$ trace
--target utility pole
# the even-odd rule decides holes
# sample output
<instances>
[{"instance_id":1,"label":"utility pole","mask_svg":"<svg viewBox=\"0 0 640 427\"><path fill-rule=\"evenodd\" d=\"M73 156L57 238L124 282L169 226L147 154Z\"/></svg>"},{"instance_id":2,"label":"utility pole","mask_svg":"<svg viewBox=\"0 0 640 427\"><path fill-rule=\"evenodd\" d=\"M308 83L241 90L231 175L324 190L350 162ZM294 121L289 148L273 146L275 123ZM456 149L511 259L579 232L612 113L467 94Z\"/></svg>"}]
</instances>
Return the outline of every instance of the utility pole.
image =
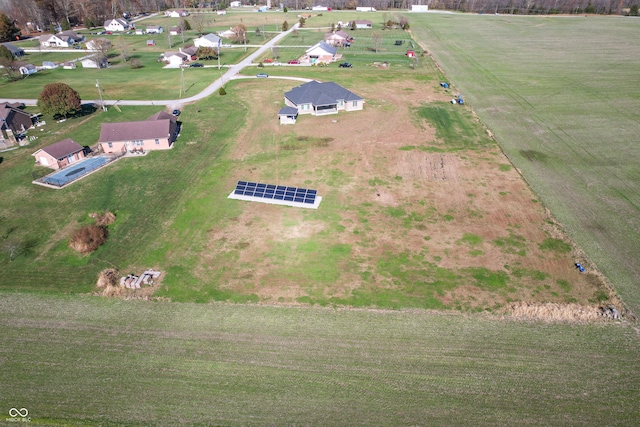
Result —
<instances>
[{"instance_id":1,"label":"utility pole","mask_svg":"<svg viewBox=\"0 0 640 427\"><path fill-rule=\"evenodd\" d=\"M181 98L184 94L184 67L181 67L181 92L180 96Z\"/></svg>"},{"instance_id":2,"label":"utility pole","mask_svg":"<svg viewBox=\"0 0 640 427\"><path fill-rule=\"evenodd\" d=\"M104 104L101 90L98 79L97 81L96 79L96 86L98 90L99 93L100 103L101 108L106 112L107 110L106 106Z\"/></svg>"},{"instance_id":3,"label":"utility pole","mask_svg":"<svg viewBox=\"0 0 640 427\"><path fill-rule=\"evenodd\" d=\"M220 38L218 42L217 55L218 69L219 71L221 67L220 64L220 57L221 45L222 43Z\"/></svg>"}]
</instances>

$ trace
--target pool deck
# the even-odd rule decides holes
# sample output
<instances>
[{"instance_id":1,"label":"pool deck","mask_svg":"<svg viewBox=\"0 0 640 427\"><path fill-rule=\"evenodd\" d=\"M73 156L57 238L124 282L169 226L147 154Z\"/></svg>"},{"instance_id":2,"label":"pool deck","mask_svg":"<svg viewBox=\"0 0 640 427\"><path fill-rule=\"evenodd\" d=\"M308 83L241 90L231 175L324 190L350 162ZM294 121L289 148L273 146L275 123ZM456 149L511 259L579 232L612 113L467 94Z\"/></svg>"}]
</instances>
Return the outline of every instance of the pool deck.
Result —
<instances>
[{"instance_id":1,"label":"pool deck","mask_svg":"<svg viewBox=\"0 0 640 427\"><path fill-rule=\"evenodd\" d=\"M125 156L117 156L105 154L101 154L98 156L110 158L110 160L98 167L88 172L66 182L60 186L55 185L45 182L45 179L66 170L71 169L78 166L82 164L82 162L77 162L69 165L63 168L59 169L36 180L33 180L32 183L38 185L49 188L56 189L61 189L65 188L74 183L102 169L107 166L112 164L116 161Z\"/></svg>"}]
</instances>

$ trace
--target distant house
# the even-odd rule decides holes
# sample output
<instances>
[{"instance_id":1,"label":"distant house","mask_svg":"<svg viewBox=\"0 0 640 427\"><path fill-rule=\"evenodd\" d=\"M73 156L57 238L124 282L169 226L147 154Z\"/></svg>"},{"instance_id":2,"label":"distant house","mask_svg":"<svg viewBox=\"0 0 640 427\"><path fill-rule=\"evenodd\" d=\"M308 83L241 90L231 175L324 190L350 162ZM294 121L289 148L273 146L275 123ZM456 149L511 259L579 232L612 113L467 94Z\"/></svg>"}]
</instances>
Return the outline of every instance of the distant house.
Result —
<instances>
[{"instance_id":1,"label":"distant house","mask_svg":"<svg viewBox=\"0 0 640 427\"><path fill-rule=\"evenodd\" d=\"M170 35L172 35L176 36L181 34L182 32L181 28L177 27L171 27L169 30Z\"/></svg>"},{"instance_id":2,"label":"distant house","mask_svg":"<svg viewBox=\"0 0 640 427\"><path fill-rule=\"evenodd\" d=\"M371 29L372 27L372 21L368 20L357 20L356 19L355 24L356 29Z\"/></svg>"},{"instance_id":3,"label":"distant house","mask_svg":"<svg viewBox=\"0 0 640 427\"><path fill-rule=\"evenodd\" d=\"M135 34L138 35L144 35L146 34L146 30L144 29L138 28L135 30Z\"/></svg>"},{"instance_id":4,"label":"distant house","mask_svg":"<svg viewBox=\"0 0 640 427\"><path fill-rule=\"evenodd\" d=\"M299 86L284 94L286 106L295 108L299 114L309 114L316 115L337 114L339 110L350 111L363 110L364 99L339 85L333 82L325 82L311 81Z\"/></svg>"},{"instance_id":5,"label":"distant house","mask_svg":"<svg viewBox=\"0 0 640 427\"><path fill-rule=\"evenodd\" d=\"M219 47L222 43L220 37L212 33L207 34L207 35L194 39L194 45L197 47L211 47L215 48Z\"/></svg>"},{"instance_id":6,"label":"distant house","mask_svg":"<svg viewBox=\"0 0 640 427\"><path fill-rule=\"evenodd\" d=\"M340 30L333 32L325 33L324 40L328 45L333 46L345 46L353 40L347 32Z\"/></svg>"},{"instance_id":7,"label":"distant house","mask_svg":"<svg viewBox=\"0 0 640 427\"><path fill-rule=\"evenodd\" d=\"M11 139L15 139L15 136L20 135L33 126L33 121L30 114L21 109L24 108L24 104L20 103L8 103L4 102L0 104L0 139L2 139L3 135Z\"/></svg>"},{"instance_id":8,"label":"distant house","mask_svg":"<svg viewBox=\"0 0 640 427\"><path fill-rule=\"evenodd\" d=\"M37 72L37 67L32 64L27 64L19 67L19 71L21 75L29 75L33 74Z\"/></svg>"},{"instance_id":9,"label":"distant house","mask_svg":"<svg viewBox=\"0 0 640 427\"><path fill-rule=\"evenodd\" d=\"M230 7L232 8L241 7L241 1L233 1L229 3Z\"/></svg>"},{"instance_id":10,"label":"distant house","mask_svg":"<svg viewBox=\"0 0 640 427\"><path fill-rule=\"evenodd\" d=\"M76 69L76 63L72 61L68 61L63 63L63 69Z\"/></svg>"},{"instance_id":11,"label":"distant house","mask_svg":"<svg viewBox=\"0 0 640 427\"><path fill-rule=\"evenodd\" d=\"M218 10L216 11L217 15L226 15L227 11L226 13L226 10Z\"/></svg>"},{"instance_id":12,"label":"distant house","mask_svg":"<svg viewBox=\"0 0 640 427\"><path fill-rule=\"evenodd\" d=\"M229 39L231 38L235 38L237 34L237 32L232 29L234 28L230 28L230 29L223 31L218 32L218 36Z\"/></svg>"},{"instance_id":13,"label":"distant house","mask_svg":"<svg viewBox=\"0 0 640 427\"><path fill-rule=\"evenodd\" d=\"M57 68L57 64L55 62L49 61L43 61L42 69L53 69Z\"/></svg>"},{"instance_id":14,"label":"distant house","mask_svg":"<svg viewBox=\"0 0 640 427\"><path fill-rule=\"evenodd\" d=\"M412 5L411 7L411 11L414 12L428 12L429 8L429 6L427 5Z\"/></svg>"},{"instance_id":15,"label":"distant house","mask_svg":"<svg viewBox=\"0 0 640 427\"><path fill-rule=\"evenodd\" d=\"M154 150L164 150L172 148L174 142L177 137L179 129L176 117L168 113L162 111L155 114L144 121L105 123L101 124L101 129L99 141L105 153L120 153L145 151Z\"/></svg>"},{"instance_id":16,"label":"distant house","mask_svg":"<svg viewBox=\"0 0 640 427\"><path fill-rule=\"evenodd\" d=\"M109 64L106 58L102 58L92 57L90 58L86 58L81 60L81 61L83 68L108 68Z\"/></svg>"},{"instance_id":17,"label":"distant house","mask_svg":"<svg viewBox=\"0 0 640 427\"><path fill-rule=\"evenodd\" d=\"M32 154L35 158L37 164L57 170L75 162L85 157L84 148L72 139L69 138L38 150Z\"/></svg>"},{"instance_id":18,"label":"distant house","mask_svg":"<svg viewBox=\"0 0 640 427\"><path fill-rule=\"evenodd\" d=\"M48 35L43 35L39 37L40 46L44 48L51 47L57 47L68 48L75 43L71 37L60 34L50 34Z\"/></svg>"},{"instance_id":19,"label":"distant house","mask_svg":"<svg viewBox=\"0 0 640 427\"><path fill-rule=\"evenodd\" d=\"M327 11L332 10L328 7L319 5L317 6L313 6L311 10L314 11Z\"/></svg>"},{"instance_id":20,"label":"distant house","mask_svg":"<svg viewBox=\"0 0 640 427\"><path fill-rule=\"evenodd\" d=\"M126 20L121 18L115 18L117 19L105 20L104 25L105 31L118 32L128 31L132 28L130 23Z\"/></svg>"},{"instance_id":21,"label":"distant house","mask_svg":"<svg viewBox=\"0 0 640 427\"><path fill-rule=\"evenodd\" d=\"M180 50L179 52L164 52L161 56L161 60L165 62L168 67L177 67L181 66L187 62L191 60L191 55L185 53Z\"/></svg>"},{"instance_id":22,"label":"distant house","mask_svg":"<svg viewBox=\"0 0 640 427\"><path fill-rule=\"evenodd\" d=\"M280 109L278 114L279 118L279 124L295 124L297 119L298 113L298 109L293 107L286 106Z\"/></svg>"},{"instance_id":23,"label":"distant house","mask_svg":"<svg viewBox=\"0 0 640 427\"><path fill-rule=\"evenodd\" d=\"M80 43L85 41L85 36L77 33L71 30L66 30L56 34L59 36L67 37L72 40L72 44L75 44Z\"/></svg>"},{"instance_id":24,"label":"distant house","mask_svg":"<svg viewBox=\"0 0 640 427\"><path fill-rule=\"evenodd\" d=\"M323 41L321 41L306 50L305 57L305 61L313 63L329 63L335 61L337 50L335 46L331 46Z\"/></svg>"},{"instance_id":25,"label":"distant house","mask_svg":"<svg viewBox=\"0 0 640 427\"><path fill-rule=\"evenodd\" d=\"M2 43L2 45L6 47L12 54L15 58L19 57L24 56L25 53L23 49L16 46L10 43Z\"/></svg>"},{"instance_id":26,"label":"distant house","mask_svg":"<svg viewBox=\"0 0 640 427\"><path fill-rule=\"evenodd\" d=\"M181 51L186 54L190 56L192 60L195 60L197 57L196 53L198 48L197 48L194 46L190 46L183 48Z\"/></svg>"},{"instance_id":27,"label":"distant house","mask_svg":"<svg viewBox=\"0 0 640 427\"><path fill-rule=\"evenodd\" d=\"M178 18L180 17L184 17L189 16L189 12L186 10L168 10L166 11L165 12L165 16Z\"/></svg>"},{"instance_id":28,"label":"distant house","mask_svg":"<svg viewBox=\"0 0 640 427\"><path fill-rule=\"evenodd\" d=\"M146 33L149 34L158 34L163 32L163 27L161 26L151 26L151 25L146 27Z\"/></svg>"}]
</instances>

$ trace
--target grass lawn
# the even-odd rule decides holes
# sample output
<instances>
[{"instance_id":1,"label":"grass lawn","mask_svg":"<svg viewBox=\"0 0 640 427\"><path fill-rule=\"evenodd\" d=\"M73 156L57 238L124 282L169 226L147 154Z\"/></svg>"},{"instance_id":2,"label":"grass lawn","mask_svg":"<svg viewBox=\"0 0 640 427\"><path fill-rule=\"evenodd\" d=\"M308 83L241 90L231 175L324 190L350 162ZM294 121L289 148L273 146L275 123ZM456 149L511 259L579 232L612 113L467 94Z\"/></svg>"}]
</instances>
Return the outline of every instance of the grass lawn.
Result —
<instances>
[{"instance_id":1,"label":"grass lawn","mask_svg":"<svg viewBox=\"0 0 640 427\"><path fill-rule=\"evenodd\" d=\"M412 32L433 55L485 124L489 127L508 156L571 236L614 285L616 290L637 313L640 309L640 272L637 267L640 256L640 177L637 166L640 162L638 123L640 119L640 86L634 84L640 64L640 57L629 53L640 49L636 20L622 17L540 17L415 14L411 16Z\"/></svg>"},{"instance_id":2,"label":"grass lawn","mask_svg":"<svg viewBox=\"0 0 640 427\"><path fill-rule=\"evenodd\" d=\"M612 426L633 425L640 416L638 389L640 362L640 344L635 328L622 324L575 325L530 323L456 314L439 314L420 311L374 311L234 305L202 305L113 300L99 298L31 295L0 293L0 325L4 331L0 338L0 405L4 408L28 408L31 424L55 426L84 425L327 425L415 425L430 424L495 426L530 425L591 425L605 419Z\"/></svg>"}]
</instances>

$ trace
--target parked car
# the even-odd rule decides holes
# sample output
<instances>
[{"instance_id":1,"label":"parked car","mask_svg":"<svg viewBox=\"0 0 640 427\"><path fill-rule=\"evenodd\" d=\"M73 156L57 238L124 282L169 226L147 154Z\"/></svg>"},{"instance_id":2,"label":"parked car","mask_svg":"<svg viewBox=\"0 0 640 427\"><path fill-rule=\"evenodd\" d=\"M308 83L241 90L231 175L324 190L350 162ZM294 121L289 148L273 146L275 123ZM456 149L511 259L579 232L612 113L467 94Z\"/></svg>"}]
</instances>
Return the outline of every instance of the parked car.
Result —
<instances>
[{"instance_id":1,"label":"parked car","mask_svg":"<svg viewBox=\"0 0 640 427\"><path fill-rule=\"evenodd\" d=\"M264 73L259 73L255 76L258 78L268 78L268 74Z\"/></svg>"},{"instance_id":2,"label":"parked car","mask_svg":"<svg viewBox=\"0 0 640 427\"><path fill-rule=\"evenodd\" d=\"M195 68L200 68L205 66L201 63L196 62L191 64L190 63L190 67Z\"/></svg>"},{"instance_id":3,"label":"parked car","mask_svg":"<svg viewBox=\"0 0 640 427\"><path fill-rule=\"evenodd\" d=\"M289 59L288 64L292 65L296 65L300 63L298 60L292 59L294 60L290 60Z\"/></svg>"},{"instance_id":4,"label":"parked car","mask_svg":"<svg viewBox=\"0 0 640 427\"><path fill-rule=\"evenodd\" d=\"M280 62L273 62L272 65L275 66L280 66L283 64Z\"/></svg>"},{"instance_id":5,"label":"parked car","mask_svg":"<svg viewBox=\"0 0 640 427\"><path fill-rule=\"evenodd\" d=\"M273 61L273 59L269 58L267 58L263 60L263 63L272 63Z\"/></svg>"},{"instance_id":6,"label":"parked car","mask_svg":"<svg viewBox=\"0 0 640 427\"><path fill-rule=\"evenodd\" d=\"M181 113L180 110L176 109L172 111L173 116L174 116L178 117L180 114Z\"/></svg>"},{"instance_id":7,"label":"parked car","mask_svg":"<svg viewBox=\"0 0 640 427\"><path fill-rule=\"evenodd\" d=\"M345 63L340 63L339 66L341 68L352 68L352 64L348 62L343 62Z\"/></svg>"}]
</instances>

